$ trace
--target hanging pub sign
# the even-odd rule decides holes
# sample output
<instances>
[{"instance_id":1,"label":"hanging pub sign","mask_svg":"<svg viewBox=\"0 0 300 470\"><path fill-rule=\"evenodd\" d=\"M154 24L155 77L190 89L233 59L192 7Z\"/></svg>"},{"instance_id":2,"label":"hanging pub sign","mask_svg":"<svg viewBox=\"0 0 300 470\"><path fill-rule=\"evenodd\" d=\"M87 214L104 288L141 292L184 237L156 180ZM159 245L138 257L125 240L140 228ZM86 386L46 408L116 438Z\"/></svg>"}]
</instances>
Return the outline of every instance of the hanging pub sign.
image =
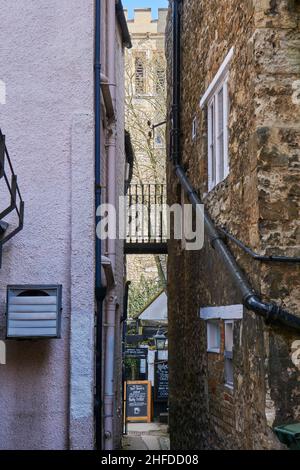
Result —
<instances>
[{"instance_id":1,"label":"hanging pub sign","mask_svg":"<svg viewBox=\"0 0 300 470\"><path fill-rule=\"evenodd\" d=\"M126 416L126 420L130 422L133 421L140 421L151 422L151 411L152 407L151 398L151 381L125 381L124 394Z\"/></svg>"},{"instance_id":2,"label":"hanging pub sign","mask_svg":"<svg viewBox=\"0 0 300 470\"><path fill-rule=\"evenodd\" d=\"M166 361L160 361L155 363L155 401L163 402L167 402L168 400L168 362Z\"/></svg>"}]
</instances>

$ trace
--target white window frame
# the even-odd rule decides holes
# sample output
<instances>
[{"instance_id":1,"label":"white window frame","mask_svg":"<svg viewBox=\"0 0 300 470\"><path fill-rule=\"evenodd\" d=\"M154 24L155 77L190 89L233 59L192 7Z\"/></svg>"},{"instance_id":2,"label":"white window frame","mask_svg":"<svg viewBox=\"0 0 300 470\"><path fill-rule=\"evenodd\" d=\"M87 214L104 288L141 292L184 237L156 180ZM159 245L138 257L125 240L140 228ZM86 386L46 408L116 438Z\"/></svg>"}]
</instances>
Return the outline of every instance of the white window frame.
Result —
<instances>
[{"instance_id":1,"label":"white window frame","mask_svg":"<svg viewBox=\"0 0 300 470\"><path fill-rule=\"evenodd\" d=\"M210 320L206 322L207 334L207 352L214 353L218 353L219 355L221 348L221 332L220 325L219 321L214 320ZM216 335L215 341L212 341L212 337Z\"/></svg>"},{"instance_id":2,"label":"white window frame","mask_svg":"<svg viewBox=\"0 0 300 470\"><path fill-rule=\"evenodd\" d=\"M225 338L224 353L224 370L225 386L231 389L235 388L234 387L233 378L234 374L233 367L233 350L234 344L233 340L234 330L234 321L232 320L226 320L224 325L225 335L224 333ZM228 380L228 378L226 374L226 364L230 364L231 365L232 373L232 381ZM226 332L228 327L228 325L232 325L232 337L230 343L231 344L228 344L228 340Z\"/></svg>"},{"instance_id":3,"label":"white window frame","mask_svg":"<svg viewBox=\"0 0 300 470\"><path fill-rule=\"evenodd\" d=\"M234 389L234 384L226 379L226 362L230 359L232 366L232 374L234 378L233 358L234 342L234 329L236 321L243 319L243 314L244 308L242 304L233 304L235 305L220 306L200 307L200 318L206 321L206 324L213 320L220 320L224 321L225 338L224 351L224 383L226 387L232 390ZM232 333L233 333L232 340L232 346L231 350L227 350L226 329L226 325L232 324L233 328Z\"/></svg>"},{"instance_id":4,"label":"white window frame","mask_svg":"<svg viewBox=\"0 0 300 470\"><path fill-rule=\"evenodd\" d=\"M194 141L196 139L197 135L197 117L195 116L192 122L192 140Z\"/></svg>"},{"instance_id":5,"label":"white window frame","mask_svg":"<svg viewBox=\"0 0 300 470\"><path fill-rule=\"evenodd\" d=\"M231 48L220 68L200 101L200 106L202 110L207 106L208 138L208 191L210 191L228 176L229 172L228 143L229 94L228 91L229 67L235 48ZM223 114L222 118L223 150L223 165L220 164L221 157L220 144L220 140L218 136L219 119L220 115L219 102L218 98L221 91L223 91Z\"/></svg>"}]
</instances>

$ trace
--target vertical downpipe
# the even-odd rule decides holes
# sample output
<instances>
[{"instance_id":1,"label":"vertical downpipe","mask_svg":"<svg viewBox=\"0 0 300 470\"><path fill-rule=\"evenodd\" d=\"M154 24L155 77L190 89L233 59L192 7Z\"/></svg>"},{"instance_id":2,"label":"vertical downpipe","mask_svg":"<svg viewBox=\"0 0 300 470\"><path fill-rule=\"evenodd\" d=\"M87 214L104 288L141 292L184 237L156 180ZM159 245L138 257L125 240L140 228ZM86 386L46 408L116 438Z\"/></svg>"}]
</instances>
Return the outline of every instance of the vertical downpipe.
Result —
<instances>
[{"instance_id":1,"label":"vertical downpipe","mask_svg":"<svg viewBox=\"0 0 300 470\"><path fill-rule=\"evenodd\" d=\"M101 240L95 234L95 285L96 307L96 338L95 377L95 431L96 449L101 451L102 445L102 423L101 419L102 393L102 328L103 293L101 275ZM101 114L101 77L100 79L101 68L101 0L95 0L95 23L94 56L94 89L95 137L95 212L101 203L101 145L100 139ZM99 217L95 216L95 226L99 221Z\"/></svg>"},{"instance_id":2,"label":"vertical downpipe","mask_svg":"<svg viewBox=\"0 0 300 470\"><path fill-rule=\"evenodd\" d=\"M105 440L104 444L105 450L113 450L114 444L114 377L115 353L116 293L114 287L109 293L106 303L105 336L105 362L104 407L104 424ZM108 17L107 24L107 41L108 45L107 66L107 72L111 89L112 101L116 113L116 76L115 67L116 27L116 8L115 1L109 1L107 7L107 13ZM116 143L115 120L111 126L107 142L108 153L107 178L107 202L116 208ZM115 274L116 262L116 240L112 238L108 238L107 243L107 254L110 259L113 271Z\"/></svg>"},{"instance_id":3,"label":"vertical downpipe","mask_svg":"<svg viewBox=\"0 0 300 470\"><path fill-rule=\"evenodd\" d=\"M174 0L173 5L173 62L172 79L173 83L172 94L172 111L171 115L172 121L171 133L172 131L171 142L171 158L174 164L176 165L180 163L180 96L180 84L181 76L180 72L181 68L181 56L180 58L181 48L181 0Z\"/></svg>"}]
</instances>

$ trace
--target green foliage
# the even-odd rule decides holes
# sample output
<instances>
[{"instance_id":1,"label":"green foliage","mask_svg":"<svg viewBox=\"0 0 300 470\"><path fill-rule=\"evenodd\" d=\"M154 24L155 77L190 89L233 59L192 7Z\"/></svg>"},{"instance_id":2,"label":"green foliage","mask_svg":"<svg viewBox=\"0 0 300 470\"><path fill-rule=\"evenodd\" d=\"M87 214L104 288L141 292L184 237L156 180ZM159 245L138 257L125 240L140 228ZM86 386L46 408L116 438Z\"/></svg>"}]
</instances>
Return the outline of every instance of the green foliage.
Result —
<instances>
[{"instance_id":1,"label":"green foliage","mask_svg":"<svg viewBox=\"0 0 300 470\"><path fill-rule=\"evenodd\" d=\"M159 280L155 280L147 279L142 275L138 283L132 283L129 290L128 309L128 316L131 318L136 318L141 312L151 301L157 294L163 290L163 283Z\"/></svg>"},{"instance_id":2,"label":"green foliage","mask_svg":"<svg viewBox=\"0 0 300 470\"><path fill-rule=\"evenodd\" d=\"M139 375L139 360L135 358L131 358L125 357L125 368L126 380L137 380Z\"/></svg>"}]
</instances>

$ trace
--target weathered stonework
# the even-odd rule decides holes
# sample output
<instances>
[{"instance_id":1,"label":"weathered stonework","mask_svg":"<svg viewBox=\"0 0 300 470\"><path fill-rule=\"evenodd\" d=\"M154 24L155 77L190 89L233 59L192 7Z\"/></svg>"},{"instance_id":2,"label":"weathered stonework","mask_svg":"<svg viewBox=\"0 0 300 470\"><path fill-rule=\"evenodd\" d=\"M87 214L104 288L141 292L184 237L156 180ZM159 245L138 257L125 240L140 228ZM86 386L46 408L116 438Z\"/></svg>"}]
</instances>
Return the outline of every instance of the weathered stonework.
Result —
<instances>
[{"instance_id":1,"label":"weathered stonework","mask_svg":"<svg viewBox=\"0 0 300 470\"><path fill-rule=\"evenodd\" d=\"M229 231L255 251L265 254L299 256L300 240L299 214L300 110L300 2L296 0L229 1L185 0L182 4L181 105L182 140L182 162L192 183L201 195L208 211L217 225L226 225ZM207 353L205 321L199 319L199 308L203 306L241 304L241 300L217 255L207 242L201 252L183 252L178 241L170 241L168 265L169 304L170 420L171 444L173 449L276 449L282 447L270 427L300 420L299 370L291 360L293 341L299 338L294 332L268 326L253 313L245 310L243 320L235 322L233 363L234 369L234 390L227 389L224 384L224 344L220 354ZM229 83L230 105L229 128L229 176L208 194L207 185L207 115L199 106L200 100L232 46L234 54L230 67ZM296 314L300 314L300 265L284 264L264 264L254 261L230 243L230 248L255 289L268 301L275 301ZM168 167L168 203L178 202L178 181L169 162ZM172 25L170 14L167 29L168 81L171 86ZM197 139L192 140L192 121L197 116Z\"/></svg>"}]
</instances>

